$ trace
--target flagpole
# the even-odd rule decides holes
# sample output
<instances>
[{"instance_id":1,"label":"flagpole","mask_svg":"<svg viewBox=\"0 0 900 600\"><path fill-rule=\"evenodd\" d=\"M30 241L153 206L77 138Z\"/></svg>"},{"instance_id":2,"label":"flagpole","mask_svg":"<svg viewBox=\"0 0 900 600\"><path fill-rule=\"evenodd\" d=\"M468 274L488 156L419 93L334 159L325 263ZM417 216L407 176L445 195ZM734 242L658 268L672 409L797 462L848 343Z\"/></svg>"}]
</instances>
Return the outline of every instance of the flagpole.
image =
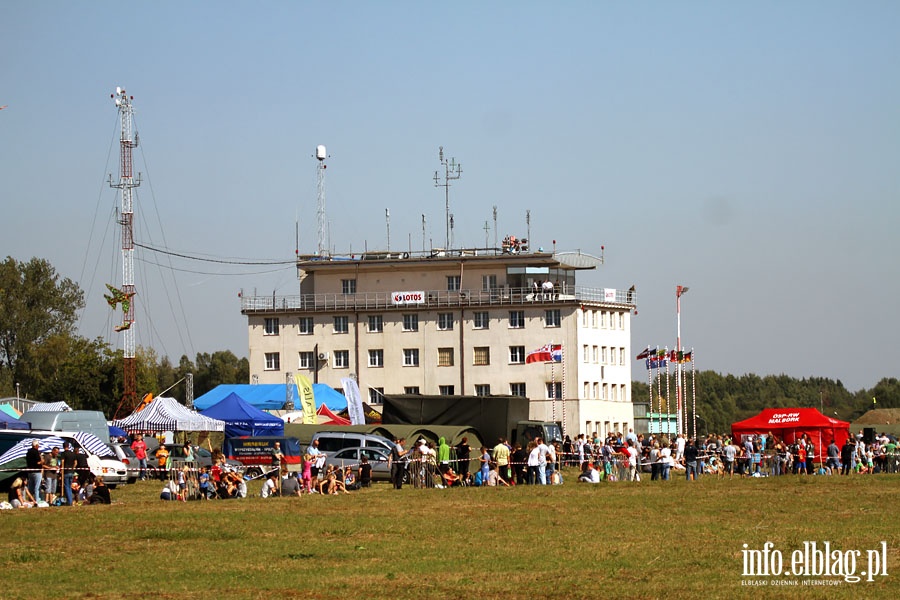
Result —
<instances>
[{"instance_id":1,"label":"flagpole","mask_svg":"<svg viewBox=\"0 0 900 600\"><path fill-rule=\"evenodd\" d=\"M693 360L693 346L691 352L692 394L692 402L693 424L694 437L697 438L697 425L696 402L696 373Z\"/></svg>"},{"instance_id":2,"label":"flagpole","mask_svg":"<svg viewBox=\"0 0 900 600\"><path fill-rule=\"evenodd\" d=\"M676 366L676 392L678 416L677 419L677 429L679 433L683 431L682 414L682 386L679 375L683 370L680 362ZM677 343L676 352L680 354L682 350L681 345L681 331L680 304L681 296L688 291L688 287L677 285L676 290L676 305L677 327Z\"/></svg>"}]
</instances>

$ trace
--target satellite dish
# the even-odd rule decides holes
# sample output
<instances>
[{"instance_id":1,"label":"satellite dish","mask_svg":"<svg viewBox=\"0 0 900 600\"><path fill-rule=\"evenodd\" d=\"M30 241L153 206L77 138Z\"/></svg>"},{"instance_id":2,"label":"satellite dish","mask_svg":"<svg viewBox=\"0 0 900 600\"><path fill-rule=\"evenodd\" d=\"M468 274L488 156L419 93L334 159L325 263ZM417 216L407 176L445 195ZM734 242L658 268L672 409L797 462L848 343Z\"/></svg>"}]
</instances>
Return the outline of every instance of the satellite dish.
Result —
<instances>
[{"instance_id":1,"label":"satellite dish","mask_svg":"<svg viewBox=\"0 0 900 600\"><path fill-rule=\"evenodd\" d=\"M121 94L122 92L122 91L121 87L117 86L116 89L116 94Z\"/></svg>"},{"instance_id":2,"label":"satellite dish","mask_svg":"<svg viewBox=\"0 0 900 600\"><path fill-rule=\"evenodd\" d=\"M320 161L324 161L327 157L327 153L325 145L318 145L316 148L316 158Z\"/></svg>"},{"instance_id":3,"label":"satellite dish","mask_svg":"<svg viewBox=\"0 0 900 600\"><path fill-rule=\"evenodd\" d=\"M121 101L118 99L115 100L115 104L117 107L121 106Z\"/></svg>"}]
</instances>

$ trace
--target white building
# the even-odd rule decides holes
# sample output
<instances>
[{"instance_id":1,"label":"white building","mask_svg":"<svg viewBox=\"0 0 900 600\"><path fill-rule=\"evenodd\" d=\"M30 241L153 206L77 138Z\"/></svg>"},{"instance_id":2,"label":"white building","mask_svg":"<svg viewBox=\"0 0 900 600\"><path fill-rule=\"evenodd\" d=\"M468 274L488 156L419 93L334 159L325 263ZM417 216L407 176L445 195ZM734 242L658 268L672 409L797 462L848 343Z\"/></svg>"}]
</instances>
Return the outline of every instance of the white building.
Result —
<instances>
[{"instance_id":1,"label":"white building","mask_svg":"<svg viewBox=\"0 0 900 600\"><path fill-rule=\"evenodd\" d=\"M288 374L301 372L313 381L339 388L342 377L355 377L367 402L377 407L382 394L519 395L531 398L530 418L562 422L565 434L623 432L632 427L630 317L636 301L633 292L611 289L590 289L576 285L575 271L594 267L600 262L586 255L555 255L547 253L487 253L478 250L414 256L404 253L370 253L353 257L300 257L300 295L280 297L242 297L241 310L248 318L251 381L262 383L284 383ZM527 354L548 344L562 345L563 362L526 362Z\"/></svg>"}]
</instances>

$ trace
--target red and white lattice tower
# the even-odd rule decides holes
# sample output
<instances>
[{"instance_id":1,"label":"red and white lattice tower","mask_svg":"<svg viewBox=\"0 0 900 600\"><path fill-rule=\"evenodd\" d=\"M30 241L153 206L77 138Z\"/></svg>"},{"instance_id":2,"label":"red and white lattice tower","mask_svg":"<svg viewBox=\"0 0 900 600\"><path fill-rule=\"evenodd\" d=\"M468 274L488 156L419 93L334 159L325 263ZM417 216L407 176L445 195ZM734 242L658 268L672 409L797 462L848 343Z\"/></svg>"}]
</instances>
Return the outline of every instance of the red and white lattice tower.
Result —
<instances>
[{"instance_id":1,"label":"red and white lattice tower","mask_svg":"<svg viewBox=\"0 0 900 600\"><path fill-rule=\"evenodd\" d=\"M122 405L127 406L129 411L135 407L137 403L135 354L134 301L135 290L134 269L134 243L133 228L134 206L133 189L140 185L140 178L135 180L133 172L133 150L138 144L138 137L134 130L133 117L132 96L128 96L123 88L117 87L115 94L111 94L118 109L121 122L120 147L120 168L118 184L110 181L111 187L119 189L121 193L121 208L120 223L122 235L122 292L129 300L123 319L123 324L115 329L124 334L123 352L124 360L124 375Z\"/></svg>"}]
</instances>

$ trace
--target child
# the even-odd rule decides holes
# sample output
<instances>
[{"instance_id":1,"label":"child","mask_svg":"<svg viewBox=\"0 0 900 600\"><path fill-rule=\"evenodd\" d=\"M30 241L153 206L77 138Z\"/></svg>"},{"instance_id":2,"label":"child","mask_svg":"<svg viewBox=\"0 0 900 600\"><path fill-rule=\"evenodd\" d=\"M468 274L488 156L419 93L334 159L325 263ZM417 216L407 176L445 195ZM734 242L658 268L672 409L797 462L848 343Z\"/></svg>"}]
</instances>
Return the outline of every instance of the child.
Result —
<instances>
[{"instance_id":1,"label":"child","mask_svg":"<svg viewBox=\"0 0 900 600\"><path fill-rule=\"evenodd\" d=\"M187 499L187 477L188 467L184 466L182 470L178 472L178 477L179 499L185 503Z\"/></svg>"},{"instance_id":2,"label":"child","mask_svg":"<svg viewBox=\"0 0 900 600\"><path fill-rule=\"evenodd\" d=\"M201 468L199 476L199 487L201 500L209 500L211 495L210 490L210 475L205 466Z\"/></svg>"},{"instance_id":3,"label":"child","mask_svg":"<svg viewBox=\"0 0 900 600\"><path fill-rule=\"evenodd\" d=\"M312 457L308 454L304 454L301 459L303 489L309 494L313 493L311 467L312 469Z\"/></svg>"}]
</instances>

